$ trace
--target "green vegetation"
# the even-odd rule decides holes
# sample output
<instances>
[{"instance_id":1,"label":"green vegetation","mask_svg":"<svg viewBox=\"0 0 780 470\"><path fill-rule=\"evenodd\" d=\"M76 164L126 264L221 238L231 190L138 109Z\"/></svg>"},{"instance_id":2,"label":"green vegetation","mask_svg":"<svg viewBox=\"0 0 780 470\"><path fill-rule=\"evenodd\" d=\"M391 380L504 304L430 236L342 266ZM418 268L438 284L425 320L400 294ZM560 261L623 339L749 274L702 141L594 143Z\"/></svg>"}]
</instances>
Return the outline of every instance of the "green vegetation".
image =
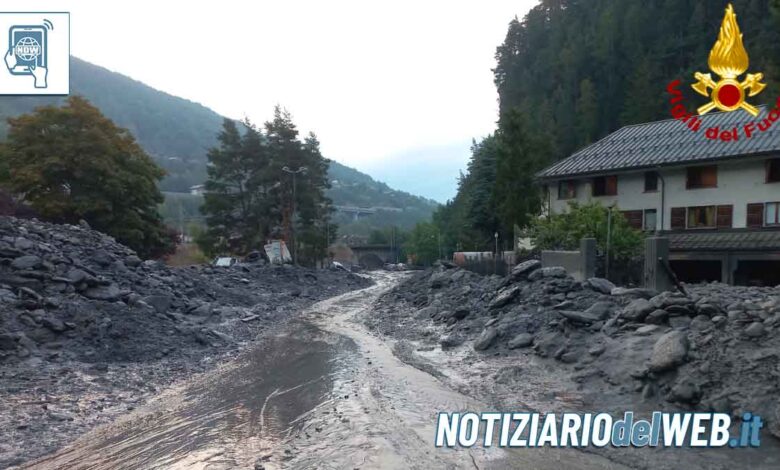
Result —
<instances>
[{"instance_id":1,"label":"green vegetation","mask_svg":"<svg viewBox=\"0 0 780 470\"><path fill-rule=\"evenodd\" d=\"M605 253L607 245L609 209L596 202L581 204L570 202L568 210L564 213L552 215L548 217L534 219L529 226L528 233L537 248L551 250L574 250L579 249L580 239L585 238L595 238L598 249L601 253ZM644 236L641 231L632 228L620 211L612 208L611 229L609 234L610 244L610 259L626 260L638 255L641 249L641 244Z\"/></svg>"},{"instance_id":2,"label":"green vegetation","mask_svg":"<svg viewBox=\"0 0 780 470\"><path fill-rule=\"evenodd\" d=\"M209 164L202 211L206 216L207 229L198 238L198 243L206 254L225 252L241 254L260 249L268 238L285 238L294 256L300 263L313 265L325 256L327 246L331 240L325 240L330 228L335 236L336 228L330 221L332 209L330 200L324 194L329 184L327 177L327 162L319 152L319 143L313 133L300 142L296 127L288 113L277 106L272 121L265 123L265 132L248 122L244 123L243 135L234 121L225 118L219 138L220 146L213 148L208 152ZM304 170L291 175L300 168Z\"/></svg>"},{"instance_id":3,"label":"green vegetation","mask_svg":"<svg viewBox=\"0 0 780 470\"><path fill-rule=\"evenodd\" d=\"M203 196L189 195L190 187L204 183L207 177L207 151L218 144L217 137L224 117L199 104L161 92L132 79L71 56L71 89L73 94L83 95L109 118L133 134L141 146L167 174L159 184L167 199L161 209L166 223L193 234L188 228L193 224L203 226L204 222L198 210ZM341 234L367 236L372 229L397 225L410 230L416 222L429 219L437 203L392 189L365 174L330 160L327 179L337 182L326 193L335 205L346 206L403 208L403 212L383 212L353 221L347 214L335 213L332 220L339 225ZM36 107L62 104L65 100L60 97L38 96L5 96L0 104L0 137L7 135L6 118L32 112Z\"/></svg>"},{"instance_id":4,"label":"green vegetation","mask_svg":"<svg viewBox=\"0 0 780 470\"><path fill-rule=\"evenodd\" d=\"M548 164L566 157L578 149L625 125L668 118L670 106L664 87L676 78L693 82L694 71L708 72L707 59L724 14L725 3L702 0L593 0L588 2L573 0L543 0L521 20L516 18L510 22L505 40L497 49L494 77L500 101L498 127L494 134L474 144L467 173L460 178L456 197L438 210L432 219L444 235L445 250L492 251L495 231L505 240L511 236L514 226L525 227L540 210L539 189L533 185L534 174ZM765 73L767 91L751 99L756 103L772 103L780 84L780 0L733 0L750 58L750 71ZM690 108L702 100L688 87L683 87Z\"/></svg>"},{"instance_id":5,"label":"green vegetation","mask_svg":"<svg viewBox=\"0 0 780 470\"><path fill-rule=\"evenodd\" d=\"M58 222L77 223L81 219L86 220L92 227L111 235L144 256L157 256L173 251L173 236L163 225L156 207L164 199L157 186L164 173L143 150L128 131L119 127L83 98L72 96L63 107L50 106L40 108L33 113L9 119L9 130L6 142L0 152L0 167L4 168L0 182L10 192L28 204L43 218Z\"/></svg>"},{"instance_id":6,"label":"green vegetation","mask_svg":"<svg viewBox=\"0 0 780 470\"><path fill-rule=\"evenodd\" d=\"M409 233L407 241L404 245L404 249L414 264L425 266L429 266L440 257L439 243L440 232L434 223L422 222L417 224L413 230Z\"/></svg>"}]
</instances>

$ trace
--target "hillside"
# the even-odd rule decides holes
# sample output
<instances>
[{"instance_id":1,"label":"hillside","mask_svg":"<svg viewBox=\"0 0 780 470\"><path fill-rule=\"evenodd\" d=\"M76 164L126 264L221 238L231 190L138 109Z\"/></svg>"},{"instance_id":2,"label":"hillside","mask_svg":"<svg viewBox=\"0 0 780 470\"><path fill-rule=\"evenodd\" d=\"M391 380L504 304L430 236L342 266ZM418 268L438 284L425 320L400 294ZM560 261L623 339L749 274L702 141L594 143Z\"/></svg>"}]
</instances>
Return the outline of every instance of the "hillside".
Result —
<instances>
[{"instance_id":1,"label":"hillside","mask_svg":"<svg viewBox=\"0 0 780 470\"><path fill-rule=\"evenodd\" d=\"M200 184L205 179L206 157L207 149L214 145L223 117L208 108L197 103L156 90L140 82L71 56L71 93L83 95L119 125L130 130L142 146L169 174L160 185L165 194L187 193L192 185ZM435 202L394 190L363 173L333 162L330 169L330 179L338 182L329 194L336 205L346 206L402 208L403 212L390 218L372 216L362 221L371 225L383 226L393 223L409 226L420 220L428 219L436 206ZM61 102L61 97L4 97L0 98L0 136L4 137L7 130L6 118L31 111L36 107ZM190 221L197 218L197 198L182 194L177 196L173 208L169 202L163 210L170 220L173 215ZM348 219L339 219L344 226Z\"/></svg>"}]
</instances>

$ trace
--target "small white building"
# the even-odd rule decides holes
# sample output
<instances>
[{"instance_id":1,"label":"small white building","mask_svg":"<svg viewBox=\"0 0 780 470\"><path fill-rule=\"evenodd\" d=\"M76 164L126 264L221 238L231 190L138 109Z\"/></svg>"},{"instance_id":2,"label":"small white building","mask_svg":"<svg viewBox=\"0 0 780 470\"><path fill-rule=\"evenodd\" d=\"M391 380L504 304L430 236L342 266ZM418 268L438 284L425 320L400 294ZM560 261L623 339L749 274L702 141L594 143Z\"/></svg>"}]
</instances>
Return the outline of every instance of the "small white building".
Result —
<instances>
[{"instance_id":1,"label":"small white building","mask_svg":"<svg viewBox=\"0 0 780 470\"><path fill-rule=\"evenodd\" d=\"M707 128L717 126L722 130L739 129L749 122L761 122L768 110L763 107L757 119L743 112L713 113L703 116L701 130L695 133L678 120L667 120L624 127L595 143L552 165L537 175L545 185L546 209L552 213L566 211L569 201L598 201L607 206L616 205L634 227L669 236L671 266L682 280L714 280L741 284L760 283L773 285L780 284L780 123L747 139L741 133L739 141L708 140L704 133Z\"/></svg>"}]
</instances>

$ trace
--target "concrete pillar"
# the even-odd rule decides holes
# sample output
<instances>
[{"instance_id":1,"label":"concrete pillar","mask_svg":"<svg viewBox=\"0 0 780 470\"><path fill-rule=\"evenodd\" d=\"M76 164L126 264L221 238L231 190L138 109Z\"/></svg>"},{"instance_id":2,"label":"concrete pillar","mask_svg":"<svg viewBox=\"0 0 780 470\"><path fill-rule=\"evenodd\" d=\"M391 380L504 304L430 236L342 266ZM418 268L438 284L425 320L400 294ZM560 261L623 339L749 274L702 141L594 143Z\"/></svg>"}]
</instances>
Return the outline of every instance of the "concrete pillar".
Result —
<instances>
[{"instance_id":1,"label":"concrete pillar","mask_svg":"<svg viewBox=\"0 0 780 470\"><path fill-rule=\"evenodd\" d=\"M583 238L580 242L580 248L581 270L584 280L595 276L596 268L596 238Z\"/></svg>"},{"instance_id":2,"label":"concrete pillar","mask_svg":"<svg viewBox=\"0 0 780 470\"><path fill-rule=\"evenodd\" d=\"M645 239L644 284L646 288L653 289L659 292L671 290L673 284L666 270L663 266L663 263L668 263L669 257L669 238L652 236Z\"/></svg>"}]
</instances>

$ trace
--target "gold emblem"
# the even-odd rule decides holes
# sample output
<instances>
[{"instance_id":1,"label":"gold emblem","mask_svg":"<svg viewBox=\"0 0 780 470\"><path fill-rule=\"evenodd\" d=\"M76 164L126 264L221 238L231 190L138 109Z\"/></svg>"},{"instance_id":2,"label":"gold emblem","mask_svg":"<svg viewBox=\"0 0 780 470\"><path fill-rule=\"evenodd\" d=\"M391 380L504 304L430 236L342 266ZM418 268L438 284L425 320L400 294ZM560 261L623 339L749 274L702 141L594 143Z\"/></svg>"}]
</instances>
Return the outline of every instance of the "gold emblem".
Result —
<instances>
[{"instance_id":1,"label":"gold emblem","mask_svg":"<svg viewBox=\"0 0 780 470\"><path fill-rule=\"evenodd\" d=\"M693 76L699 81L691 86L699 94L710 97L712 101L698 108L698 113L702 115L716 108L722 111L733 111L741 108L752 115L757 117L759 110L754 106L745 101L746 92L749 97L757 95L765 88L766 84L760 82L763 78L763 73L747 74L742 82L736 79L748 69L749 61L748 55L743 45L742 34L739 29L733 7L730 3L726 10L717 40L710 53L708 62L709 68L721 78L718 82L714 81L710 73L704 74L697 71Z\"/></svg>"}]
</instances>

